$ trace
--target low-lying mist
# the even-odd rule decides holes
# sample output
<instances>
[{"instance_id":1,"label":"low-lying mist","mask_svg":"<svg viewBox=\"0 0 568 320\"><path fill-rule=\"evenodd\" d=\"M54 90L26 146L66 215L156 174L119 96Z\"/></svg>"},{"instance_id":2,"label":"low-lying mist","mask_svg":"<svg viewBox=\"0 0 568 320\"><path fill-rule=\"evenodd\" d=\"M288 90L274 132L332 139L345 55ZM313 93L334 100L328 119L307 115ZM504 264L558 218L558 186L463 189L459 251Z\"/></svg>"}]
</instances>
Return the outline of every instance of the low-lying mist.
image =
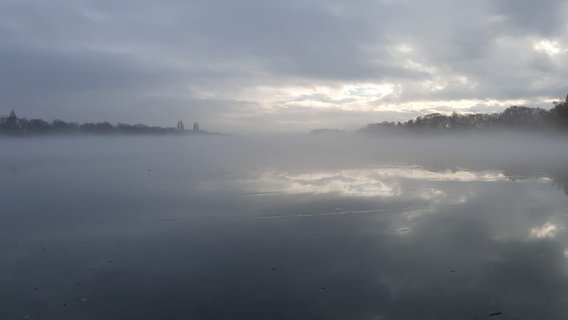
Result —
<instances>
[{"instance_id":1,"label":"low-lying mist","mask_svg":"<svg viewBox=\"0 0 568 320\"><path fill-rule=\"evenodd\" d=\"M367 168L386 161L418 165L434 169L504 169L527 170L533 172L563 169L568 155L568 140L565 135L542 135L511 133L496 134L448 135L405 135L367 136L358 134L308 135L238 136L186 136L140 137L80 137L12 138L0 139L0 146L5 151L0 154L0 170L14 174L37 167L63 168L67 165L128 162L134 164L160 165L171 169L185 171L191 168L215 167L221 169L241 171L269 167L292 171L297 170Z\"/></svg>"}]
</instances>

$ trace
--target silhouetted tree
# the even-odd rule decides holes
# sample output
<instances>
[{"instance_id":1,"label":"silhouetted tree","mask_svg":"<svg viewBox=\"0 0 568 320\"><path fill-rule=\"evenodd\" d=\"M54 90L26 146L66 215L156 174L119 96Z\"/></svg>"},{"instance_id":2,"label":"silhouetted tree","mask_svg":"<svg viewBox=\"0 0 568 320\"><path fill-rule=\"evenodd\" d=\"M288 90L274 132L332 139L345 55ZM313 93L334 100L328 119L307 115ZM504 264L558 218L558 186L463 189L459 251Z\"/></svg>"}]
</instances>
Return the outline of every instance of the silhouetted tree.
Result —
<instances>
[{"instance_id":1,"label":"silhouetted tree","mask_svg":"<svg viewBox=\"0 0 568 320\"><path fill-rule=\"evenodd\" d=\"M568 94L563 101L556 102L554 103L554 107L551 111L558 124L565 129L568 129Z\"/></svg>"},{"instance_id":2,"label":"silhouetted tree","mask_svg":"<svg viewBox=\"0 0 568 320\"><path fill-rule=\"evenodd\" d=\"M523 106L512 106L506 109L502 113L496 114L459 114L455 111L449 116L438 113L434 113L412 119L405 122L394 125L386 122L370 124L360 130L362 132L382 132L386 129L401 128L416 132L423 132L427 131L436 132L467 130L492 129L505 128L521 130L529 129L548 130L559 126L565 130L568 130L568 95L565 100L560 102L555 103L555 107L550 111L540 108L531 108Z\"/></svg>"},{"instance_id":3,"label":"silhouetted tree","mask_svg":"<svg viewBox=\"0 0 568 320\"><path fill-rule=\"evenodd\" d=\"M4 125L4 131L7 133L12 134L17 133L18 129L18 119L13 109L10 113L9 115L6 119L6 121Z\"/></svg>"},{"instance_id":4,"label":"silhouetted tree","mask_svg":"<svg viewBox=\"0 0 568 320\"><path fill-rule=\"evenodd\" d=\"M141 124L132 125L119 122L116 126L108 122L88 123L79 124L56 119L51 122L47 122L40 119L32 119L18 118L13 110L8 116L0 116L0 134L21 135L46 134L52 133L55 134L87 133L92 134L171 134L185 132L183 122L178 120L178 128L166 128L154 126L148 126ZM205 133L199 129L199 124L195 123L194 130Z\"/></svg>"},{"instance_id":5,"label":"silhouetted tree","mask_svg":"<svg viewBox=\"0 0 568 320\"><path fill-rule=\"evenodd\" d=\"M28 123L27 131L30 133L34 134L38 134L45 133L51 130L51 127L49 123L43 120L39 119L30 119Z\"/></svg>"}]
</instances>

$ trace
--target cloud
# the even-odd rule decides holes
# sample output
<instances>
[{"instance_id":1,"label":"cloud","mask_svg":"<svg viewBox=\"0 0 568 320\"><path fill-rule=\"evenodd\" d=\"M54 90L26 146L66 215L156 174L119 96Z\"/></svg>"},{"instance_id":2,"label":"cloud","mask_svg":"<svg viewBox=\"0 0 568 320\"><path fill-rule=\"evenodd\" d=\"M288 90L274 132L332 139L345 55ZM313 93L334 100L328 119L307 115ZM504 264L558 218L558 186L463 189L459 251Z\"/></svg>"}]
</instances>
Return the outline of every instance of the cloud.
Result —
<instances>
[{"instance_id":1,"label":"cloud","mask_svg":"<svg viewBox=\"0 0 568 320\"><path fill-rule=\"evenodd\" d=\"M347 5L343 2L317 0L277 3L255 0L235 2L226 0L185 2L173 0L157 3L149 1L77 1L72 4L61 1L42 2L26 0L0 2L0 47L4 113L17 106L19 114L75 120L98 112L89 101L105 100L110 107L101 110L109 121L116 118L149 119L158 124L176 122L165 114L152 117L142 108L132 106L151 96L156 106L166 105L177 114L199 114L212 123L222 123L236 130L251 128L252 119L263 121L289 114L286 103L294 101L294 107L312 109L309 119L298 119L294 122L282 121L272 128L278 131L304 130L303 122L316 123L332 114L327 109L352 112L354 119L362 111L379 120L394 120L422 114L434 106L458 109L474 107L480 101L497 101L484 104L495 111L503 109L510 100L523 100L538 104L563 96L568 75L566 62L567 34L563 21L567 8L563 2L549 0L536 4L529 1L480 1L474 2L438 0L426 4L418 1L364 1ZM363 92L370 86L390 86L393 92L372 99L366 94L337 98L343 88L351 88L351 92ZM224 115L205 106L225 102L233 115ZM237 118L239 106L252 106L255 111ZM341 126L340 118L330 119L330 124ZM478 101L465 107L459 101ZM244 107L242 114L253 111L250 107Z\"/></svg>"},{"instance_id":2,"label":"cloud","mask_svg":"<svg viewBox=\"0 0 568 320\"><path fill-rule=\"evenodd\" d=\"M156 85L162 79L158 79L159 74L150 74L149 70L145 72L143 68L137 67L130 56L126 55L85 52L64 52L31 50L22 47L0 51L0 61L3 72L0 76L2 94L21 92L27 95L32 94L50 93L59 94L67 92L79 92L87 90L106 90L119 87L123 89L127 87L143 89L146 81L152 77L153 83L145 85Z\"/></svg>"},{"instance_id":3,"label":"cloud","mask_svg":"<svg viewBox=\"0 0 568 320\"><path fill-rule=\"evenodd\" d=\"M565 32L565 15L568 9L565 2L560 0L548 0L536 2L528 0L523 0L519 1L513 0L500 0L494 2L496 9L496 13L501 15L507 20L510 28L517 32L535 34L545 36L557 36Z\"/></svg>"}]
</instances>

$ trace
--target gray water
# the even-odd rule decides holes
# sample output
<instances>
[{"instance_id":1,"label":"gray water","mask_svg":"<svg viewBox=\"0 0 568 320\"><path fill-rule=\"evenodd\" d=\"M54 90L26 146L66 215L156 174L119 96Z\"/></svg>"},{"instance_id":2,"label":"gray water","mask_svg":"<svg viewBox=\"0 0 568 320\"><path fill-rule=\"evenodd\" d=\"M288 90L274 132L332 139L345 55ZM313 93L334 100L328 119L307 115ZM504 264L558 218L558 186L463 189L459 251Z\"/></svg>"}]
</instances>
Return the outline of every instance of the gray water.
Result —
<instances>
[{"instance_id":1,"label":"gray water","mask_svg":"<svg viewBox=\"0 0 568 320\"><path fill-rule=\"evenodd\" d=\"M539 137L501 137L415 138L311 137L303 136L254 138L233 137L45 138L0 139L0 319L489 319L565 319L568 312L568 198L565 193L567 145L563 138Z\"/></svg>"}]
</instances>

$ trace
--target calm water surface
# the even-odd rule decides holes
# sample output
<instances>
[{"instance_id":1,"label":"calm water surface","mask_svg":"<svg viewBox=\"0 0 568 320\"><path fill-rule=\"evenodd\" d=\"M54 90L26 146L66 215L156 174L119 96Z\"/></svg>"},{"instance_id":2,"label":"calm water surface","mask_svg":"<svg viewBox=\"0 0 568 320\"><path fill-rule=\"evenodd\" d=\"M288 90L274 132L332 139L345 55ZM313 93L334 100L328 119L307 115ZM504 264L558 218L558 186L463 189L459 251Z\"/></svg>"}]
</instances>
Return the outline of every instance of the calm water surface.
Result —
<instances>
[{"instance_id":1,"label":"calm water surface","mask_svg":"<svg viewBox=\"0 0 568 320\"><path fill-rule=\"evenodd\" d=\"M568 311L568 200L564 190L563 170L545 158L508 167L506 154L485 162L469 162L460 158L444 163L400 151L395 158L369 151L376 147L396 153L385 145L346 147L342 143L318 141L295 148L304 138L286 142L244 142L234 137L169 137L161 138L118 138L12 139L0 141L3 153L0 157L0 319L491 319L566 319Z\"/></svg>"}]
</instances>

